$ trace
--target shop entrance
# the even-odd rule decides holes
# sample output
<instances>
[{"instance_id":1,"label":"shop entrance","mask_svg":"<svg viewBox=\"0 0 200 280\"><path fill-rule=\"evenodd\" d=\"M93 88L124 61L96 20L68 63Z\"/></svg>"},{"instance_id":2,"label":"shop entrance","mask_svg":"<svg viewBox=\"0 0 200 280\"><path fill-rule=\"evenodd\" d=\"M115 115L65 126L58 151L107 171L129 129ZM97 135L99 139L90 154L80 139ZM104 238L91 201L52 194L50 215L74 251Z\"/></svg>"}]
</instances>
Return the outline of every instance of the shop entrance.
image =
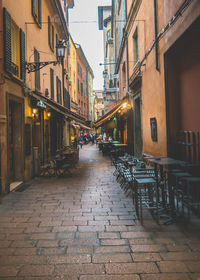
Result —
<instances>
[{"instance_id":1,"label":"shop entrance","mask_svg":"<svg viewBox=\"0 0 200 280\"><path fill-rule=\"evenodd\" d=\"M22 105L23 103L12 101L14 100L9 100L8 105L8 113L9 111L8 118L8 162L9 178L10 182L18 181L22 181L23 179L23 136L23 109Z\"/></svg>"}]
</instances>

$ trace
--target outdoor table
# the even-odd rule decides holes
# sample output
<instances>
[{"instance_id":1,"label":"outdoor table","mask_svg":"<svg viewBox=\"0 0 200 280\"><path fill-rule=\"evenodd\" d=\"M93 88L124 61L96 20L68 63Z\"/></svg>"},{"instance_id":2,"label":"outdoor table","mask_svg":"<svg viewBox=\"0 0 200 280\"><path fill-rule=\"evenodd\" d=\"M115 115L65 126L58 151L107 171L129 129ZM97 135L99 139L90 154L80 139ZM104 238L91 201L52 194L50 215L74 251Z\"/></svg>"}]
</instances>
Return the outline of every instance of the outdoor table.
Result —
<instances>
[{"instance_id":1,"label":"outdoor table","mask_svg":"<svg viewBox=\"0 0 200 280\"><path fill-rule=\"evenodd\" d=\"M174 208L174 204L172 191L171 186L168 186L168 193L166 193L166 188L165 190L166 184L166 178L164 175L164 167L167 171L167 172L174 167L180 166L181 165L185 162L168 157L154 157L152 158L148 158L148 162L152 163L154 165L155 175L157 183L157 187L158 191L159 199L160 200L160 195L159 188L161 192L161 201L160 201L163 208L164 212L168 208L170 207L170 211L172 214L172 209ZM158 171L158 167L159 165L160 173L160 179L159 181ZM169 204L167 204L166 194L168 195L169 199ZM160 184L164 179L164 183Z\"/></svg>"}]
</instances>

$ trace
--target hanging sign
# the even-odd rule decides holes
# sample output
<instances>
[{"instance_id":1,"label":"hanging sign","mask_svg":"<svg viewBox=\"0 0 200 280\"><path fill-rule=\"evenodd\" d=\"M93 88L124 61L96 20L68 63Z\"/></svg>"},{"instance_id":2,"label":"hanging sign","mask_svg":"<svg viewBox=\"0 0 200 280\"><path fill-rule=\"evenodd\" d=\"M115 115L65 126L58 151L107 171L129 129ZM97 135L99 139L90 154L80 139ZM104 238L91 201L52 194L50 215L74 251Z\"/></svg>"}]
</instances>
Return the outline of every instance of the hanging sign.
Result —
<instances>
[{"instance_id":1,"label":"hanging sign","mask_svg":"<svg viewBox=\"0 0 200 280\"><path fill-rule=\"evenodd\" d=\"M45 110L46 106L40 99L38 102L37 100L37 105L36 103L37 107L44 108Z\"/></svg>"}]
</instances>

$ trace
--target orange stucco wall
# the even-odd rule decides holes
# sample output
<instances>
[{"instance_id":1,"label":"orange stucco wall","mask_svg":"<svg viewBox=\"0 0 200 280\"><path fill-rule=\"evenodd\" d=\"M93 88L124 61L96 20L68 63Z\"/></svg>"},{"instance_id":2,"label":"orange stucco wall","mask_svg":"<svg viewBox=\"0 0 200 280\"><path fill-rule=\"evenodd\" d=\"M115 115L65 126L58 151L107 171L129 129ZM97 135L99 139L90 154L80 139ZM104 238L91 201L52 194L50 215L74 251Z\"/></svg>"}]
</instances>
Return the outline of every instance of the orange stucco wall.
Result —
<instances>
[{"instance_id":1,"label":"orange stucco wall","mask_svg":"<svg viewBox=\"0 0 200 280\"><path fill-rule=\"evenodd\" d=\"M165 92L164 87L164 66L163 55L165 51L165 41L162 39L159 43L159 65L160 71L156 71L155 56L155 48L150 54L145 61L143 66L141 68L142 75L141 96L141 107L143 150L144 153L155 155L166 155L167 151L166 128ZM129 74L129 79L134 72L133 53L133 35L137 27L139 43L139 60L141 61L155 39L154 28L154 10L153 1L142 1L135 19L128 33ZM157 1L158 8L157 6L158 13L157 17L158 27L158 32L164 27L164 10L163 1ZM152 141L151 136L150 118L154 118L155 117L157 121L157 132L158 138L157 142Z\"/></svg>"}]
</instances>

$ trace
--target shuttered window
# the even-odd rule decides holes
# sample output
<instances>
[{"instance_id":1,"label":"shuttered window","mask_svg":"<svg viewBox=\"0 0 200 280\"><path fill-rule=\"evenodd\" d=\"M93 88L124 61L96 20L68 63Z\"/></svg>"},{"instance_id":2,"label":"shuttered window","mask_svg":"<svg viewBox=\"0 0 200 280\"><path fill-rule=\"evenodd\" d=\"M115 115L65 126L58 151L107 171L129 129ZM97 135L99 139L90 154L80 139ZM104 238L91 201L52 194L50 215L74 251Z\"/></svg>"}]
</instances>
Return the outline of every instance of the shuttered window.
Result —
<instances>
[{"instance_id":1,"label":"shuttered window","mask_svg":"<svg viewBox=\"0 0 200 280\"><path fill-rule=\"evenodd\" d=\"M50 84L51 98L52 99L54 100L54 71L51 67L50 72Z\"/></svg>"},{"instance_id":2,"label":"shuttered window","mask_svg":"<svg viewBox=\"0 0 200 280\"><path fill-rule=\"evenodd\" d=\"M35 21L37 22L39 27L41 28L42 26L42 11L41 0L31 0L32 2L32 16L33 16Z\"/></svg>"},{"instance_id":3,"label":"shuttered window","mask_svg":"<svg viewBox=\"0 0 200 280\"><path fill-rule=\"evenodd\" d=\"M48 40L49 46L52 51L54 51L54 26L52 25L50 17L48 15Z\"/></svg>"},{"instance_id":4,"label":"shuttered window","mask_svg":"<svg viewBox=\"0 0 200 280\"><path fill-rule=\"evenodd\" d=\"M57 77L56 78L57 95L57 102L60 104L62 104L61 89L61 80Z\"/></svg>"},{"instance_id":5,"label":"shuttered window","mask_svg":"<svg viewBox=\"0 0 200 280\"><path fill-rule=\"evenodd\" d=\"M35 88L36 90L40 90L40 70L37 70L35 73ZM34 62L40 62L40 56L39 52L35 49L34 50Z\"/></svg>"},{"instance_id":6,"label":"shuttered window","mask_svg":"<svg viewBox=\"0 0 200 280\"><path fill-rule=\"evenodd\" d=\"M64 102L64 106L69 109L70 109L70 97L69 93L66 89L65 87L64 92L63 100Z\"/></svg>"},{"instance_id":7,"label":"shuttered window","mask_svg":"<svg viewBox=\"0 0 200 280\"><path fill-rule=\"evenodd\" d=\"M26 58L25 57L25 34L22 30L21 28L20 30L20 78L25 81L26 76L25 63Z\"/></svg>"},{"instance_id":8,"label":"shuttered window","mask_svg":"<svg viewBox=\"0 0 200 280\"><path fill-rule=\"evenodd\" d=\"M23 80L25 80L25 36L24 32L20 29L12 19L11 16L8 11L4 8L4 65L5 71Z\"/></svg>"}]
</instances>

